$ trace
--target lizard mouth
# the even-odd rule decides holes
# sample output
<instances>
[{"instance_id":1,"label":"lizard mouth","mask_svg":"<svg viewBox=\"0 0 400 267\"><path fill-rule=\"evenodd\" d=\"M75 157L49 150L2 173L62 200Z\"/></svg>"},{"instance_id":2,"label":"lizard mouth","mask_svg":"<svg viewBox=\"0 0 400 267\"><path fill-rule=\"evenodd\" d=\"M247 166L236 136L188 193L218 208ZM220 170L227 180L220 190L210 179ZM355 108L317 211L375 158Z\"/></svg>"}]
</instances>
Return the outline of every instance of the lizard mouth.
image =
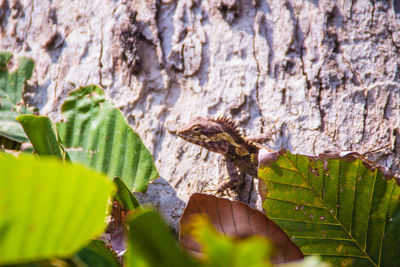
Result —
<instances>
[{"instance_id":1,"label":"lizard mouth","mask_svg":"<svg viewBox=\"0 0 400 267\"><path fill-rule=\"evenodd\" d=\"M224 154L225 154L228 152L229 146L226 141L217 142L213 141L200 140L191 136L188 136L183 134L177 135L179 136L186 141L196 145L198 145L207 149L213 152Z\"/></svg>"},{"instance_id":2,"label":"lizard mouth","mask_svg":"<svg viewBox=\"0 0 400 267\"><path fill-rule=\"evenodd\" d=\"M185 140L188 140L189 137L181 132L177 132L177 135L181 138Z\"/></svg>"},{"instance_id":3,"label":"lizard mouth","mask_svg":"<svg viewBox=\"0 0 400 267\"><path fill-rule=\"evenodd\" d=\"M203 141L198 139L199 138L195 138L189 135L185 135L184 133L180 132L178 132L177 135L186 141L187 141L194 144L202 146L204 146L206 142Z\"/></svg>"},{"instance_id":4,"label":"lizard mouth","mask_svg":"<svg viewBox=\"0 0 400 267\"><path fill-rule=\"evenodd\" d=\"M199 140L195 138L191 137L187 135L181 134L183 133L178 133L178 136L187 141L193 143L198 144L199 142Z\"/></svg>"}]
</instances>

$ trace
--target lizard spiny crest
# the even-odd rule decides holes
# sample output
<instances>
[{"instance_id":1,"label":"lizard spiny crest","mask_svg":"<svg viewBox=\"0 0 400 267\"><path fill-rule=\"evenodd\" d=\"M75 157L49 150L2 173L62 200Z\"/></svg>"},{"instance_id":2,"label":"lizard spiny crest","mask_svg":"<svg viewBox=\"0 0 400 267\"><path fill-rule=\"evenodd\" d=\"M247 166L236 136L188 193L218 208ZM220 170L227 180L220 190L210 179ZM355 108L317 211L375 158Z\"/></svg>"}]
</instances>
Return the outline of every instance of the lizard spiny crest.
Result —
<instances>
[{"instance_id":1,"label":"lizard spiny crest","mask_svg":"<svg viewBox=\"0 0 400 267\"><path fill-rule=\"evenodd\" d=\"M262 146L257 143L253 142L254 141L249 140L243 135L241 133L237 128L238 128L237 122L231 119L226 116L220 116L215 119L212 119L213 121L224 124L229 130L233 134L241 139L240 141L250 146L259 148L263 148Z\"/></svg>"},{"instance_id":2,"label":"lizard spiny crest","mask_svg":"<svg viewBox=\"0 0 400 267\"><path fill-rule=\"evenodd\" d=\"M236 121L235 121L231 119L226 116L220 116L215 119L211 119L212 121L224 124L232 130L237 130L237 126L238 128ZM238 134L240 134L239 131Z\"/></svg>"}]
</instances>

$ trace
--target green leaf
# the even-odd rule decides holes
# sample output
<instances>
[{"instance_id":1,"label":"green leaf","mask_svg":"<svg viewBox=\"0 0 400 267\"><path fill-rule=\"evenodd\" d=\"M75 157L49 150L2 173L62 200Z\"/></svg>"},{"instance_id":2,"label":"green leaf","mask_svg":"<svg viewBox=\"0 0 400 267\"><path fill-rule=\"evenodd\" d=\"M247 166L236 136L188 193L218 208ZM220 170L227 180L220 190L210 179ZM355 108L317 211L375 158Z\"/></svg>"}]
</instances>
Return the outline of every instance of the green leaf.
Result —
<instances>
[{"instance_id":1,"label":"green leaf","mask_svg":"<svg viewBox=\"0 0 400 267\"><path fill-rule=\"evenodd\" d=\"M382 245L381 266L400 266L399 252L400 250L400 209L399 205L393 205L390 214L393 214L393 216L389 218L389 223L386 228L383 241L384 241Z\"/></svg>"},{"instance_id":2,"label":"green leaf","mask_svg":"<svg viewBox=\"0 0 400 267\"><path fill-rule=\"evenodd\" d=\"M17 158L5 153L0 153L0 265L25 262L43 259L50 257L69 257L86 244L92 238L101 234L106 225L106 216L109 212L109 205L113 189L112 185L105 176L79 165L64 164L58 160L47 158L37 158L22 154Z\"/></svg>"},{"instance_id":3,"label":"green leaf","mask_svg":"<svg viewBox=\"0 0 400 267\"><path fill-rule=\"evenodd\" d=\"M177 244L170 232L168 228L160 217L156 212L149 210L140 212L128 220L129 231L128 232L128 249L124 256L125 256L125 262L127 267L132 266L172 266L176 267L193 266L198 266L198 264L185 253L179 249Z\"/></svg>"},{"instance_id":4,"label":"green leaf","mask_svg":"<svg viewBox=\"0 0 400 267\"><path fill-rule=\"evenodd\" d=\"M28 142L28 139L25 134L20 124L16 121L15 120L16 117L20 115L20 113L16 111L6 110L6 108L2 107L0 103L0 135L1 136L12 141L19 143ZM2 101L2 97L0 95L0 102L1 102Z\"/></svg>"},{"instance_id":5,"label":"green leaf","mask_svg":"<svg viewBox=\"0 0 400 267\"><path fill-rule=\"evenodd\" d=\"M21 114L25 114L29 113L26 107L22 105L18 105L18 103L22 98L22 93L27 80L29 80L32 75L34 64L33 59L21 57L18 60L18 67L14 72L10 73L8 65L12 58L12 54L7 52L0 52L0 136L19 143L26 142L28 141L20 125L15 120L16 117Z\"/></svg>"},{"instance_id":6,"label":"green leaf","mask_svg":"<svg viewBox=\"0 0 400 267\"><path fill-rule=\"evenodd\" d=\"M134 210L141 207L139 203L134 195L125 184L119 177L114 177L113 181L116 187L117 191L116 197L119 202L123 205L124 209L128 211L130 210Z\"/></svg>"},{"instance_id":7,"label":"green leaf","mask_svg":"<svg viewBox=\"0 0 400 267\"><path fill-rule=\"evenodd\" d=\"M86 86L79 89L69 94L61 109L62 114L66 121L57 125L58 131L63 144L67 149L72 161L80 162L106 174L110 177L119 176L125 183L129 189L142 192L146 190L149 182L159 176L154 164L153 158L138 136L127 123L121 112L106 101L102 89L96 86Z\"/></svg>"},{"instance_id":8,"label":"green leaf","mask_svg":"<svg viewBox=\"0 0 400 267\"><path fill-rule=\"evenodd\" d=\"M54 156L60 159L65 160L65 159L69 160L69 156L64 150L60 143L57 133L56 127L50 119L50 118L44 116L28 115L20 115L15 119L20 122L25 132L32 144L35 150L39 155L50 156Z\"/></svg>"},{"instance_id":9,"label":"green leaf","mask_svg":"<svg viewBox=\"0 0 400 267\"><path fill-rule=\"evenodd\" d=\"M341 158L326 160L316 160L306 156L296 155L287 152L278 159L272 166L259 169L259 176L267 182L267 192L264 207L269 218L275 221L292 239L300 248L305 255L322 255L323 259L337 266L396 266L400 266L400 259L394 255L393 248L399 244L400 228L393 225L399 225L400 189L395 183L394 179L388 181L383 179L380 170L371 171L364 166L362 160L358 159L350 161Z\"/></svg>"},{"instance_id":10,"label":"green leaf","mask_svg":"<svg viewBox=\"0 0 400 267\"><path fill-rule=\"evenodd\" d=\"M2 52L0 55L0 82L1 96L6 97L3 100L2 104L6 105L15 106L21 99L22 94L24 87L26 81L29 80L32 75L34 64L33 60L29 58L22 57L18 58L18 67L13 73L9 73L8 67L7 65L12 58L12 54L7 52Z\"/></svg>"},{"instance_id":11,"label":"green leaf","mask_svg":"<svg viewBox=\"0 0 400 267\"><path fill-rule=\"evenodd\" d=\"M75 263L80 263L82 262L88 266L105 267L122 267L116 254L107 247L104 242L98 240L94 240L77 253L72 259ZM80 266L79 264L76 265Z\"/></svg>"}]
</instances>

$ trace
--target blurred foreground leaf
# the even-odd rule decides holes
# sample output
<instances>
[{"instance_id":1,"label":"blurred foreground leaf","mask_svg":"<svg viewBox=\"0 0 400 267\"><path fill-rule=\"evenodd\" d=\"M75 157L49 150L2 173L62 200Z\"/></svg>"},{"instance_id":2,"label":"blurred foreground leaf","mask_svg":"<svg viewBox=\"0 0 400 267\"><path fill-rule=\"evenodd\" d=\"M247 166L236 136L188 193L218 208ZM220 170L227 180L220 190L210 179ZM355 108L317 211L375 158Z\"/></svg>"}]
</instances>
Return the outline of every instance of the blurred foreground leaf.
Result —
<instances>
[{"instance_id":1,"label":"blurred foreground leaf","mask_svg":"<svg viewBox=\"0 0 400 267\"><path fill-rule=\"evenodd\" d=\"M64 164L57 160L51 159L38 159L31 156L21 155L17 158L0 152L0 264L6 264L19 263L43 259L50 257L69 257L88 242L92 238L101 234L106 225L106 216L109 211L110 198L112 193L113 187L105 176L79 165Z\"/></svg>"},{"instance_id":2,"label":"blurred foreground leaf","mask_svg":"<svg viewBox=\"0 0 400 267\"><path fill-rule=\"evenodd\" d=\"M179 249L178 245L172 235L170 231L161 218L156 212L149 210L144 210L132 217L128 222L129 231L127 237L128 249L125 255L125 264L127 267L134 266L172 266L177 267L194 266L199 266L191 257Z\"/></svg>"}]
</instances>

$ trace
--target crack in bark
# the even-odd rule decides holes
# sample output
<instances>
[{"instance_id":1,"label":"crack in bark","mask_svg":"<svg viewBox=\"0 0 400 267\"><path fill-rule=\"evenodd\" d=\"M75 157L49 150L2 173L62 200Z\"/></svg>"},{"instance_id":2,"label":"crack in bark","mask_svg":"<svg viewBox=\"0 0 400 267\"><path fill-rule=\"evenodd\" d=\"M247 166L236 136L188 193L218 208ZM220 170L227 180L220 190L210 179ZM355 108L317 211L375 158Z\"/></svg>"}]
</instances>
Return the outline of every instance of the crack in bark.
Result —
<instances>
[{"instance_id":1,"label":"crack in bark","mask_svg":"<svg viewBox=\"0 0 400 267\"><path fill-rule=\"evenodd\" d=\"M265 126L264 118L261 107L259 96L259 81L261 73L261 68L260 70L259 62L257 58L256 51L256 44L255 46L256 40L256 36L257 34L255 29L254 28L253 43L253 56L256 63L257 73L256 83L255 85L256 97L256 101L258 109L258 112L261 117L261 124L263 129ZM256 6L255 15L256 16L257 14L257 8Z\"/></svg>"},{"instance_id":2,"label":"crack in bark","mask_svg":"<svg viewBox=\"0 0 400 267\"><path fill-rule=\"evenodd\" d=\"M254 177L249 178L251 179L250 182L250 188L248 194L247 203L249 204L251 203L251 199L252 193L254 190L254 179L257 179ZM245 178L247 178L246 176Z\"/></svg>"},{"instance_id":3,"label":"crack in bark","mask_svg":"<svg viewBox=\"0 0 400 267\"><path fill-rule=\"evenodd\" d=\"M272 60L274 56L273 49L273 45L271 39L266 36L265 36L267 43L269 47L268 58L268 75L271 76L272 72ZM274 74L274 77L276 77L276 71Z\"/></svg>"},{"instance_id":4,"label":"crack in bark","mask_svg":"<svg viewBox=\"0 0 400 267\"><path fill-rule=\"evenodd\" d=\"M363 127L361 137L361 141L364 140L366 130L366 126L368 114L368 97L369 91L367 91L367 93L365 95L365 101L363 117Z\"/></svg>"},{"instance_id":5,"label":"crack in bark","mask_svg":"<svg viewBox=\"0 0 400 267\"><path fill-rule=\"evenodd\" d=\"M24 40L20 40L20 41L24 41L27 40L28 33L30 28L31 28L32 22L32 17L34 10L34 6L33 1L28 1L30 2L26 5L28 6L30 5L31 7L28 25L27 24L26 30L24 36ZM19 52L20 52L23 46L22 44L18 51Z\"/></svg>"},{"instance_id":6,"label":"crack in bark","mask_svg":"<svg viewBox=\"0 0 400 267\"><path fill-rule=\"evenodd\" d=\"M261 25L265 25L263 28L265 36L264 37L266 41L269 48L268 55L268 61L267 66L268 68L267 73L270 77L272 73L272 62L274 55L273 46L273 42L268 36L268 24L266 21L265 16L264 14L263 18L255 22L259 24L258 25L259 32L261 31L260 26ZM254 35L253 43L255 49L255 37ZM276 73L274 73L274 77L276 78Z\"/></svg>"},{"instance_id":7,"label":"crack in bark","mask_svg":"<svg viewBox=\"0 0 400 267\"><path fill-rule=\"evenodd\" d=\"M318 137L318 133L315 137L314 141L312 142L313 152L315 156L317 155L316 150L316 144Z\"/></svg>"},{"instance_id":8,"label":"crack in bark","mask_svg":"<svg viewBox=\"0 0 400 267\"><path fill-rule=\"evenodd\" d=\"M55 80L54 92L54 96L53 105L55 106L57 102L57 92L58 82L60 79L60 74L62 66L62 61L63 63L62 56L61 54L60 60L61 64L58 65L57 73L56 76L57 78Z\"/></svg>"},{"instance_id":9,"label":"crack in bark","mask_svg":"<svg viewBox=\"0 0 400 267\"><path fill-rule=\"evenodd\" d=\"M61 71L63 62L64 62L63 57L63 53L61 53L58 62L59 62L56 76L56 79L54 79L55 83L54 90L54 97L53 106L55 107L58 100L57 93L57 89L59 84ZM62 47L65 43L68 37L73 30L66 29L64 38L64 42L63 44L59 49L61 50Z\"/></svg>"},{"instance_id":10,"label":"crack in bark","mask_svg":"<svg viewBox=\"0 0 400 267\"><path fill-rule=\"evenodd\" d=\"M286 100L287 86L287 81L281 91L281 105L285 105L286 104Z\"/></svg>"},{"instance_id":11,"label":"crack in bark","mask_svg":"<svg viewBox=\"0 0 400 267\"><path fill-rule=\"evenodd\" d=\"M400 144L399 146L400 136L400 130L399 128L395 128L394 130L393 128L393 134L394 138L393 145L393 150L397 153L398 150L399 152Z\"/></svg>"},{"instance_id":12,"label":"crack in bark","mask_svg":"<svg viewBox=\"0 0 400 267\"><path fill-rule=\"evenodd\" d=\"M389 92L386 98L385 104L383 108L383 119L390 120L389 116L387 115L390 103L392 92L393 91L389 91Z\"/></svg>"},{"instance_id":13,"label":"crack in bark","mask_svg":"<svg viewBox=\"0 0 400 267\"><path fill-rule=\"evenodd\" d=\"M354 78L353 81L356 86L360 86L360 85L364 86L364 83L361 78L356 71L352 68L351 63L351 62L347 60L343 54L342 55L342 61L345 63L352 74Z\"/></svg>"},{"instance_id":14,"label":"crack in bark","mask_svg":"<svg viewBox=\"0 0 400 267\"><path fill-rule=\"evenodd\" d=\"M303 51L302 53L303 47L303 45L301 45L300 51L301 51L299 56L300 56L301 65L302 73L306 80L307 88L309 90L310 90L312 86L307 73L305 70L305 65L303 57Z\"/></svg>"},{"instance_id":15,"label":"crack in bark","mask_svg":"<svg viewBox=\"0 0 400 267\"><path fill-rule=\"evenodd\" d=\"M306 80L307 88L309 90L311 89L312 85L307 73L305 70L304 56L303 52L304 48L304 42L305 40L308 36L310 32L310 27L308 27L306 32L304 36L301 41L299 40L300 47L299 48L299 56L301 63L301 67L302 73ZM299 37L299 33L298 33L300 26L299 28L298 22L298 18L296 18L295 23L295 34L296 38Z\"/></svg>"},{"instance_id":16,"label":"crack in bark","mask_svg":"<svg viewBox=\"0 0 400 267\"><path fill-rule=\"evenodd\" d=\"M103 66L102 62L103 52L103 24L100 30L100 54L98 64L99 62L99 84L103 89L104 87L102 83L102 71L101 71Z\"/></svg>"},{"instance_id":17,"label":"crack in bark","mask_svg":"<svg viewBox=\"0 0 400 267\"><path fill-rule=\"evenodd\" d=\"M371 15L371 19L370 28L372 28L374 22L375 6L375 0L371 0L372 8Z\"/></svg>"},{"instance_id":18,"label":"crack in bark","mask_svg":"<svg viewBox=\"0 0 400 267\"><path fill-rule=\"evenodd\" d=\"M307 89L310 90L312 86L312 84L305 69L304 56L303 52L304 48L304 42L306 38L307 38L310 32L310 25L308 25L307 30L303 36L303 38L301 38L299 30L300 30L299 22L299 18L296 16L294 8L291 5L287 0L284 5L285 5L288 10L289 10L291 19L292 20L294 24L294 28L293 39L298 42L298 45L296 45L301 63L301 69L302 73L306 80Z\"/></svg>"},{"instance_id":19,"label":"crack in bark","mask_svg":"<svg viewBox=\"0 0 400 267\"><path fill-rule=\"evenodd\" d=\"M337 127L337 123L339 118L338 117L338 110L336 110L334 125L334 131L332 137L331 135L332 141L333 143L336 139L336 137L338 132Z\"/></svg>"},{"instance_id":20,"label":"crack in bark","mask_svg":"<svg viewBox=\"0 0 400 267\"><path fill-rule=\"evenodd\" d=\"M353 10L353 8L354 0L351 0L350 9L350 20L352 20Z\"/></svg>"},{"instance_id":21,"label":"crack in bark","mask_svg":"<svg viewBox=\"0 0 400 267\"><path fill-rule=\"evenodd\" d=\"M155 24L157 28L157 36L159 43L161 55L161 62L159 62L161 70L162 68L163 70L166 65L167 67L165 52L163 49L163 39L161 31L158 29L162 28L160 26L160 22L159 22L161 10L162 1L156 1L155 4Z\"/></svg>"},{"instance_id":22,"label":"crack in bark","mask_svg":"<svg viewBox=\"0 0 400 267\"><path fill-rule=\"evenodd\" d=\"M316 102L320 115L320 124L319 129L320 127L320 132L324 132L325 128L325 123L324 119L326 115L325 111L322 109L321 102L322 98L321 93L323 89L322 88L322 83L321 79L318 80L320 81L319 83L318 94L316 98ZM317 75L318 78L320 70L319 70Z\"/></svg>"}]
</instances>

